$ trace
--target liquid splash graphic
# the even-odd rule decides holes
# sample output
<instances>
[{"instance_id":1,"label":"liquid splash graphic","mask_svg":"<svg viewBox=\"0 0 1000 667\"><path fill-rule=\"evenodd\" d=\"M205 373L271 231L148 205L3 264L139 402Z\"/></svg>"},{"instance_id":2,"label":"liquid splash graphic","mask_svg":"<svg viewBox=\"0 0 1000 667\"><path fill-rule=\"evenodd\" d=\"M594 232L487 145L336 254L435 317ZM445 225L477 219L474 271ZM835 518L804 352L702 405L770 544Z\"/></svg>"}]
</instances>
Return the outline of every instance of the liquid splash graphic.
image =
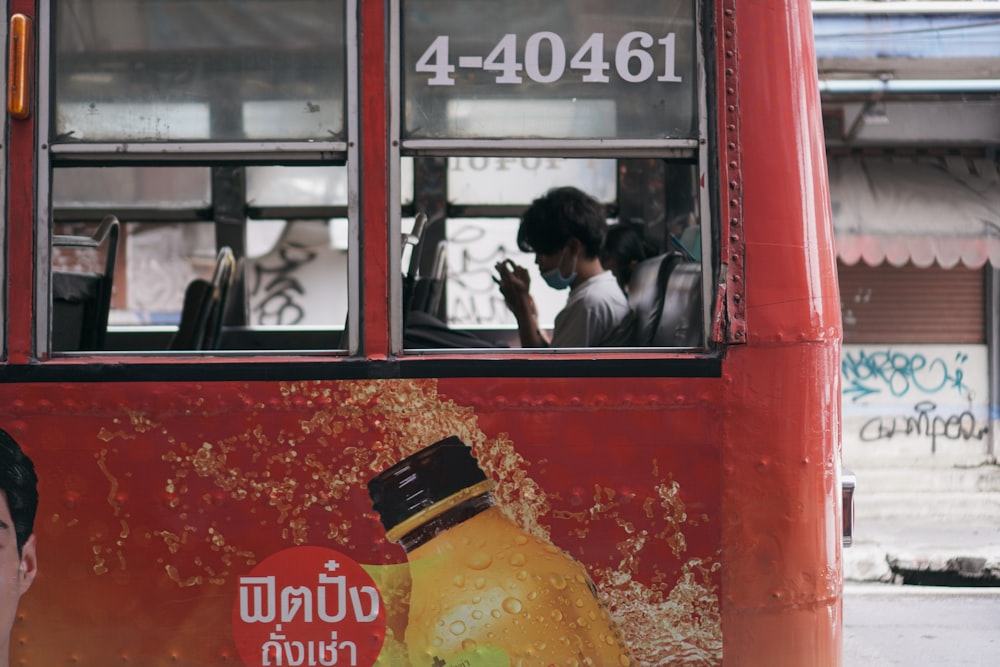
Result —
<instances>
[{"instance_id":1,"label":"liquid splash graphic","mask_svg":"<svg viewBox=\"0 0 1000 667\"><path fill-rule=\"evenodd\" d=\"M440 395L436 379L276 383L277 394L262 401L259 386L216 392L209 383L198 394L165 398L166 408L130 411L102 427L98 436L104 444L93 460L107 486L107 505L111 521L121 529L91 535L93 573L99 577L127 571L140 547L154 551L157 562L177 588L222 587L269 555L265 544L273 544L275 534L287 546L323 544L350 554L369 568L385 596L387 607L404 608L407 602L406 569L385 543L358 542L356 535L382 534L367 497L366 484L373 476L430 443L454 434L471 446L485 472L497 482L496 503L529 533L550 540L552 518L573 522L584 539L595 524L610 523L625 537L616 546L619 562L590 569L592 577L639 665L719 665L722 654L717 553L689 553L684 529L708 518L689 516L678 484L665 472L650 498L636 498L656 531L620 514L610 489L597 488L573 516L554 513L546 490L530 475L533 463L524 459L506 433L488 435L480 429L475 410ZM131 469L142 455L149 458L140 485L149 485L161 506L157 525L136 526L127 499L140 486ZM390 622L380 664L407 667L400 624ZM683 563L681 577L658 571L652 555L665 547Z\"/></svg>"}]
</instances>

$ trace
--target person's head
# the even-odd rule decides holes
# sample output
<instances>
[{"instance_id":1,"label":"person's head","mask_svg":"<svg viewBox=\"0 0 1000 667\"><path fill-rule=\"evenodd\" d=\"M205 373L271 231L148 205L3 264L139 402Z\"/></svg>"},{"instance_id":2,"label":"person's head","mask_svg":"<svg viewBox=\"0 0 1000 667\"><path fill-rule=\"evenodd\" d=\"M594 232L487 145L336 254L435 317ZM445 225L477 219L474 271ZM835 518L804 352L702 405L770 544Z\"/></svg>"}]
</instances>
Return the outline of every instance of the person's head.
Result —
<instances>
[{"instance_id":1,"label":"person's head","mask_svg":"<svg viewBox=\"0 0 1000 667\"><path fill-rule=\"evenodd\" d=\"M572 239L577 239L583 258L596 258L602 246L607 227L605 206L591 196L572 186L565 186L549 190L545 195L536 199L522 215L517 237L518 246L522 251L552 255L562 251Z\"/></svg>"},{"instance_id":2,"label":"person's head","mask_svg":"<svg viewBox=\"0 0 1000 667\"><path fill-rule=\"evenodd\" d=\"M10 631L16 615L17 606L21 596L28 590L36 575L37 567L33 529L38 502L37 479L33 464L14 439L5 431L0 428L0 516L0 648L0 664L6 665L8 660Z\"/></svg>"},{"instance_id":3,"label":"person's head","mask_svg":"<svg viewBox=\"0 0 1000 667\"><path fill-rule=\"evenodd\" d=\"M633 221L629 220L610 225L607 232L604 246L600 257L603 267L614 274L620 286L625 289L629 283L633 269L640 262L656 254L656 248L644 239L644 224L640 221Z\"/></svg>"},{"instance_id":4,"label":"person's head","mask_svg":"<svg viewBox=\"0 0 1000 667\"><path fill-rule=\"evenodd\" d=\"M33 463L16 442L6 431L0 428L0 491L3 491L15 534L19 556L32 533L38 504L37 478Z\"/></svg>"},{"instance_id":5,"label":"person's head","mask_svg":"<svg viewBox=\"0 0 1000 667\"><path fill-rule=\"evenodd\" d=\"M607 229L606 210L600 202L575 187L566 186L549 190L545 195L534 200L522 216L517 236L517 244L522 251L535 253L537 263L544 276L556 272L563 278L575 276L580 263L597 262Z\"/></svg>"}]
</instances>

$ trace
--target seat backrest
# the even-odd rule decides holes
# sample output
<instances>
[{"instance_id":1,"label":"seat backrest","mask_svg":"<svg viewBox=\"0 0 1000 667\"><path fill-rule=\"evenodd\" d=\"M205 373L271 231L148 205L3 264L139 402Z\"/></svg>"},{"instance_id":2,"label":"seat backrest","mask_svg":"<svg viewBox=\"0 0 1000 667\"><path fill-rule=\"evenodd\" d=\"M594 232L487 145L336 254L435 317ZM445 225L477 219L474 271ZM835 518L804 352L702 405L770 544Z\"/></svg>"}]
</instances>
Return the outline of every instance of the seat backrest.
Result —
<instances>
[{"instance_id":1,"label":"seat backrest","mask_svg":"<svg viewBox=\"0 0 1000 667\"><path fill-rule=\"evenodd\" d=\"M700 262L688 261L681 261L674 266L670 272L665 290L659 319L651 341L651 346L662 347L700 347L704 345L702 318L702 267Z\"/></svg>"},{"instance_id":2,"label":"seat backrest","mask_svg":"<svg viewBox=\"0 0 1000 667\"><path fill-rule=\"evenodd\" d=\"M670 252L643 261L634 268L628 285L630 345L642 347L700 347L703 343L701 278L701 262L688 261L680 252Z\"/></svg>"},{"instance_id":3,"label":"seat backrest","mask_svg":"<svg viewBox=\"0 0 1000 667\"><path fill-rule=\"evenodd\" d=\"M103 273L89 273L54 271L52 277L53 322L52 349L56 351L95 351L104 349L110 310L121 224L115 216L107 215L92 236L54 235L52 239L53 247L97 249L106 244Z\"/></svg>"},{"instance_id":4,"label":"seat backrest","mask_svg":"<svg viewBox=\"0 0 1000 667\"><path fill-rule=\"evenodd\" d=\"M204 350L217 349L221 340L223 317L227 307L235 278L236 264L234 254L230 248L224 246L218 253L212 279L208 281L201 278L193 280L186 289L178 330L172 338L168 346L169 350Z\"/></svg>"},{"instance_id":5,"label":"seat backrest","mask_svg":"<svg viewBox=\"0 0 1000 667\"><path fill-rule=\"evenodd\" d=\"M664 295L671 272L676 265L682 261L678 253L670 252L642 261L632 271L627 290L632 330L630 345L643 347L652 345L661 319Z\"/></svg>"}]
</instances>

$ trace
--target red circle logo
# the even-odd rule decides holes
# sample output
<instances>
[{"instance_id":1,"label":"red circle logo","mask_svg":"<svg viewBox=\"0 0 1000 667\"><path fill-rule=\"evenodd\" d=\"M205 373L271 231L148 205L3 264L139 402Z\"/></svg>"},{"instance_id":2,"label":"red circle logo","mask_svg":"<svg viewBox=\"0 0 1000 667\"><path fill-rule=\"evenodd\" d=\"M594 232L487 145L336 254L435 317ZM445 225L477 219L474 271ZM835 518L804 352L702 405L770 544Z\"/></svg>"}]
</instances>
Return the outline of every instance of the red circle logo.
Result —
<instances>
[{"instance_id":1,"label":"red circle logo","mask_svg":"<svg viewBox=\"0 0 1000 667\"><path fill-rule=\"evenodd\" d=\"M350 557L329 548L307 546L289 549L273 554L257 565L250 574L239 577L239 591L233 607L233 637L244 663L249 667L338 665L342 667L373 667L385 639L386 615L380 593L368 573Z\"/></svg>"}]
</instances>

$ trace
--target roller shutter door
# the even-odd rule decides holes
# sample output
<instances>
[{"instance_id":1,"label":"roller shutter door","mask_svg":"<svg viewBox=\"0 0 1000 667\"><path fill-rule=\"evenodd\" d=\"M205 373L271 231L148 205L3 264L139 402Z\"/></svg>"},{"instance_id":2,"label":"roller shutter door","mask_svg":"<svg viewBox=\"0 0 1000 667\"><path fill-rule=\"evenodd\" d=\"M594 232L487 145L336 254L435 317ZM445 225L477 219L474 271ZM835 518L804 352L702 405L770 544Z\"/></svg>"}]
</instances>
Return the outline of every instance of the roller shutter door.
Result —
<instances>
[{"instance_id":1,"label":"roller shutter door","mask_svg":"<svg viewBox=\"0 0 1000 667\"><path fill-rule=\"evenodd\" d=\"M842 262L838 264L845 343L984 344L986 340L985 325L985 269L967 269L960 265L950 269L943 269L935 265L927 268L919 268L911 264L897 267L886 264L874 267L861 263L849 266Z\"/></svg>"}]
</instances>

